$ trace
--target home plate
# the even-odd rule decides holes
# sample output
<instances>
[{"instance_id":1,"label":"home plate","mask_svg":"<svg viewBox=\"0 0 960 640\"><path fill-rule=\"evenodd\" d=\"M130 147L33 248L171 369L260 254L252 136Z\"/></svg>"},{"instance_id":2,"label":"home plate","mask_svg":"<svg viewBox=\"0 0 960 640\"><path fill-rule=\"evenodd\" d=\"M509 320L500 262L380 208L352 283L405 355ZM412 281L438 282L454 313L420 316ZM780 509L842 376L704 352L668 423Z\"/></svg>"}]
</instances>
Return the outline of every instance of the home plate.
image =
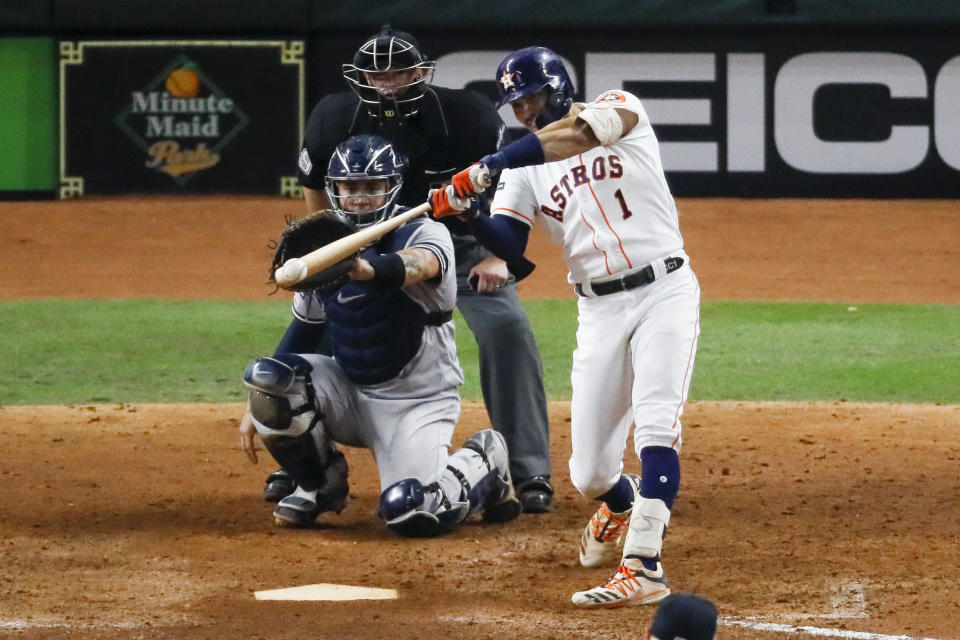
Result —
<instances>
[{"instance_id":1,"label":"home plate","mask_svg":"<svg viewBox=\"0 0 960 640\"><path fill-rule=\"evenodd\" d=\"M254 592L255 598L259 600L314 601L339 601L360 600L397 599L397 590L324 583L296 587L259 591Z\"/></svg>"}]
</instances>

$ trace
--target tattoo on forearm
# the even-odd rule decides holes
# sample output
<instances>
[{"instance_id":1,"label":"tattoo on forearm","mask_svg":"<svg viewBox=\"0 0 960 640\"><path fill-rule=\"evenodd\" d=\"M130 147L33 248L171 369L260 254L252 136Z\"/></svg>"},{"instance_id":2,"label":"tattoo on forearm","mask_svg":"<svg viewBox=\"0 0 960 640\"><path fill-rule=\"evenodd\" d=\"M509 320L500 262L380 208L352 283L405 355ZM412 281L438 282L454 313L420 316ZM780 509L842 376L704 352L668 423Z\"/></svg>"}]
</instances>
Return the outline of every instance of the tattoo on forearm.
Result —
<instances>
[{"instance_id":1,"label":"tattoo on forearm","mask_svg":"<svg viewBox=\"0 0 960 640\"><path fill-rule=\"evenodd\" d=\"M431 251L421 248L411 248L396 252L401 258L405 271L405 284L411 284L428 280L439 274L439 263L436 257Z\"/></svg>"},{"instance_id":2,"label":"tattoo on forearm","mask_svg":"<svg viewBox=\"0 0 960 640\"><path fill-rule=\"evenodd\" d=\"M424 279L424 266L419 256L411 253L399 253L400 256L404 264L407 281L418 281Z\"/></svg>"}]
</instances>

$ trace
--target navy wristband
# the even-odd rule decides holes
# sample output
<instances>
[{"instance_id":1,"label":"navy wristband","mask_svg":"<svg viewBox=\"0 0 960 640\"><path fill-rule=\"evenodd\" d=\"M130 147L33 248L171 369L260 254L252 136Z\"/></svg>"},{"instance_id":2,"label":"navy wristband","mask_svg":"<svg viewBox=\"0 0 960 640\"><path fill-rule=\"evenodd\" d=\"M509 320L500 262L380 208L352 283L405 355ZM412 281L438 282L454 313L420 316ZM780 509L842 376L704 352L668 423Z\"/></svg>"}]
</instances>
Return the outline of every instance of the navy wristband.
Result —
<instances>
[{"instance_id":1,"label":"navy wristband","mask_svg":"<svg viewBox=\"0 0 960 640\"><path fill-rule=\"evenodd\" d=\"M514 142L502 148L495 153L483 157L480 162L492 170L543 164L545 160L544 150L541 143L535 134L531 133L520 138Z\"/></svg>"},{"instance_id":2,"label":"navy wristband","mask_svg":"<svg viewBox=\"0 0 960 640\"><path fill-rule=\"evenodd\" d=\"M367 259L374 271L374 276L371 281L378 283L394 287L402 287L406 277L406 269L402 257L395 253L383 254Z\"/></svg>"}]
</instances>

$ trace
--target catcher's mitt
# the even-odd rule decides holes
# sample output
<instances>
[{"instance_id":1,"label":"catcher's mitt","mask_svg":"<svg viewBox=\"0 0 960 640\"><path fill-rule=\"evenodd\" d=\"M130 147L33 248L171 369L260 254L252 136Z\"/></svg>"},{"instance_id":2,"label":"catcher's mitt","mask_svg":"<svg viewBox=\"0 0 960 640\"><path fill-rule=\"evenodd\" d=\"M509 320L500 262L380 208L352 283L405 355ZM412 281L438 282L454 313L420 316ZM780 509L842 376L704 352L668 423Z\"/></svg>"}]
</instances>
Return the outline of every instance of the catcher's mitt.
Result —
<instances>
[{"instance_id":1,"label":"catcher's mitt","mask_svg":"<svg viewBox=\"0 0 960 640\"><path fill-rule=\"evenodd\" d=\"M269 271L270 282L275 282L275 273L288 259L301 257L321 247L353 233L357 230L354 222L344 214L329 209L317 212L301 219L289 220L276 246ZM287 288L297 291L312 290L326 291L340 286L348 280L347 272L351 269L356 258L354 254L319 272Z\"/></svg>"}]
</instances>

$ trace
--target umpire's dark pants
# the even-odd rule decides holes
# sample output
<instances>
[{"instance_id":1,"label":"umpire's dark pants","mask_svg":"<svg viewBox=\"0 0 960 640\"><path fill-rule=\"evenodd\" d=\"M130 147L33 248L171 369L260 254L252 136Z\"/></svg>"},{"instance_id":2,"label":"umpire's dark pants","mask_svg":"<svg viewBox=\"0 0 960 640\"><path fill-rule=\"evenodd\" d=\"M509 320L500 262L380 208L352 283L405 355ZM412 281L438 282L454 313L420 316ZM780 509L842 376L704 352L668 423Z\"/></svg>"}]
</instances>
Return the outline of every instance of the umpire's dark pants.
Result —
<instances>
[{"instance_id":1,"label":"umpire's dark pants","mask_svg":"<svg viewBox=\"0 0 960 640\"><path fill-rule=\"evenodd\" d=\"M459 252L457 265L458 287L457 307L464 317L478 344L481 390L492 426L505 437L509 450L512 477L516 481L538 475L548 475L551 471L549 452L549 428L541 362L538 349L525 311L518 299L516 282L512 274L506 286L492 294L479 294L469 286L468 275L471 268L487 254L481 247Z\"/></svg>"}]
</instances>

